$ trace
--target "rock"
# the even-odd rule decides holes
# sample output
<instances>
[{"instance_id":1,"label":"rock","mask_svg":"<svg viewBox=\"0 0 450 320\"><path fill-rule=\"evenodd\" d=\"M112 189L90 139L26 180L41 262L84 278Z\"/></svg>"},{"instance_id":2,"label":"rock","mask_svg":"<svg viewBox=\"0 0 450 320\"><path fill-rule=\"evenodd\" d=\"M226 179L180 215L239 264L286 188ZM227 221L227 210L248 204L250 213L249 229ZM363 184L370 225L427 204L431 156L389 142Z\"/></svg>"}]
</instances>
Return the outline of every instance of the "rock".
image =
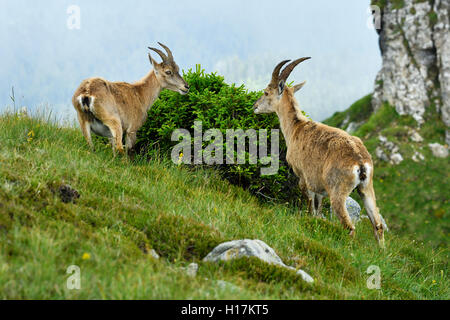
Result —
<instances>
[{"instance_id":1,"label":"rock","mask_svg":"<svg viewBox=\"0 0 450 320\"><path fill-rule=\"evenodd\" d=\"M361 220L361 215L360 217L361 209L359 203L352 198L350 197L349 196L346 200L346 207L350 217L353 223L355 224ZM334 213L331 207L330 209L330 215L332 216Z\"/></svg>"},{"instance_id":2,"label":"rock","mask_svg":"<svg viewBox=\"0 0 450 320\"><path fill-rule=\"evenodd\" d=\"M363 123L363 122L358 123L354 122L351 122L348 126L346 130L346 132L352 134L350 133L354 133Z\"/></svg>"},{"instance_id":3,"label":"rock","mask_svg":"<svg viewBox=\"0 0 450 320\"><path fill-rule=\"evenodd\" d=\"M446 126L450 126L450 42L449 38L450 28L449 24L450 14L450 2L447 0L435 0L433 10L437 17L437 20L433 30L433 38L437 56L437 68L439 71L439 79L442 103L441 111L442 119Z\"/></svg>"},{"instance_id":4,"label":"rock","mask_svg":"<svg viewBox=\"0 0 450 320\"><path fill-rule=\"evenodd\" d=\"M348 197L346 201L346 207L350 217L353 223L355 223L355 224L361 220L361 211L362 211L361 207L357 201L350 197ZM380 213L380 215L384 229L384 230L389 231L389 229L382 215ZM332 216L333 212L332 209L330 209L330 213ZM369 218L366 216L364 216L364 218Z\"/></svg>"},{"instance_id":5,"label":"rock","mask_svg":"<svg viewBox=\"0 0 450 320\"><path fill-rule=\"evenodd\" d=\"M377 147L376 152L375 151L377 158L378 158L383 161L386 162L390 161L389 160L389 158L381 147Z\"/></svg>"},{"instance_id":6,"label":"rock","mask_svg":"<svg viewBox=\"0 0 450 320\"><path fill-rule=\"evenodd\" d=\"M402 156L399 152L399 147L394 144L394 143L390 141L385 137L380 135L379 138L381 145L377 147L375 154L376 154L377 158L385 162L389 162L392 164L396 165L402 162L403 161L403 157Z\"/></svg>"},{"instance_id":7,"label":"rock","mask_svg":"<svg viewBox=\"0 0 450 320\"><path fill-rule=\"evenodd\" d=\"M161 258L160 257L154 249L151 249L149 253L150 256L157 260Z\"/></svg>"},{"instance_id":8,"label":"rock","mask_svg":"<svg viewBox=\"0 0 450 320\"><path fill-rule=\"evenodd\" d=\"M425 159L425 157L420 153L416 151L412 158L413 161L417 162L424 161Z\"/></svg>"},{"instance_id":9,"label":"rock","mask_svg":"<svg viewBox=\"0 0 450 320\"><path fill-rule=\"evenodd\" d=\"M433 143L435 144L429 144L429 146L434 156L440 158L447 158L449 154L448 148L438 143Z\"/></svg>"},{"instance_id":10,"label":"rock","mask_svg":"<svg viewBox=\"0 0 450 320\"><path fill-rule=\"evenodd\" d=\"M415 142L419 143L424 141L424 140L417 131L413 130L411 130L410 133L410 139L414 142Z\"/></svg>"},{"instance_id":11,"label":"rock","mask_svg":"<svg viewBox=\"0 0 450 320\"><path fill-rule=\"evenodd\" d=\"M303 280L307 282L308 283L313 283L314 281L314 279L308 274L304 271L300 269L296 271L297 275L301 276ZM288 267L289 269L296 270L296 269L292 267Z\"/></svg>"},{"instance_id":12,"label":"rock","mask_svg":"<svg viewBox=\"0 0 450 320\"><path fill-rule=\"evenodd\" d=\"M340 128L345 128L348 124L350 120L350 116L348 114L340 126Z\"/></svg>"},{"instance_id":13,"label":"rock","mask_svg":"<svg viewBox=\"0 0 450 320\"><path fill-rule=\"evenodd\" d=\"M388 142L388 139L384 136L380 135L378 138L382 145L383 145Z\"/></svg>"},{"instance_id":14,"label":"rock","mask_svg":"<svg viewBox=\"0 0 450 320\"><path fill-rule=\"evenodd\" d=\"M247 240L237 240L223 243L218 246L202 260L206 262L229 261L235 259L245 257L255 257L265 262L283 267L292 270L296 270L295 268L286 266L272 248L270 247L264 242L260 240ZM296 271L302 278L305 282L311 283L315 280L305 272Z\"/></svg>"},{"instance_id":15,"label":"rock","mask_svg":"<svg viewBox=\"0 0 450 320\"><path fill-rule=\"evenodd\" d=\"M440 109L443 122L450 127L450 58L449 23L450 1L446 0L423 1L409 0L403 0L400 8L392 1L387 1L382 10L382 28L378 31L381 54L383 61L382 68L377 76L372 102L375 112L379 109L385 101L392 105L400 115L411 115L420 124L424 122L423 117L426 108L439 97L443 104Z\"/></svg>"},{"instance_id":16,"label":"rock","mask_svg":"<svg viewBox=\"0 0 450 320\"><path fill-rule=\"evenodd\" d=\"M185 267L186 272L189 277L196 277L198 270L199 267L197 263L191 263L186 269Z\"/></svg>"},{"instance_id":17,"label":"rock","mask_svg":"<svg viewBox=\"0 0 450 320\"><path fill-rule=\"evenodd\" d=\"M390 159L392 164L397 165L399 164L404 160L401 154L399 153L395 153L391 155Z\"/></svg>"},{"instance_id":18,"label":"rock","mask_svg":"<svg viewBox=\"0 0 450 320\"><path fill-rule=\"evenodd\" d=\"M450 145L450 131L448 130L446 130L445 141L446 145Z\"/></svg>"},{"instance_id":19,"label":"rock","mask_svg":"<svg viewBox=\"0 0 450 320\"><path fill-rule=\"evenodd\" d=\"M78 198L79 200L80 196L80 195L77 190L74 189L69 185L64 184L59 187L59 195L63 203L75 203Z\"/></svg>"},{"instance_id":20,"label":"rock","mask_svg":"<svg viewBox=\"0 0 450 320\"><path fill-rule=\"evenodd\" d=\"M351 219L354 223L359 222L360 220L361 207L360 207L359 203L352 198L350 197L349 196L346 200L346 207Z\"/></svg>"},{"instance_id":21,"label":"rock","mask_svg":"<svg viewBox=\"0 0 450 320\"><path fill-rule=\"evenodd\" d=\"M390 152L396 153L397 151L398 153L398 147L392 142L389 141L384 144L384 145L386 149Z\"/></svg>"}]
</instances>

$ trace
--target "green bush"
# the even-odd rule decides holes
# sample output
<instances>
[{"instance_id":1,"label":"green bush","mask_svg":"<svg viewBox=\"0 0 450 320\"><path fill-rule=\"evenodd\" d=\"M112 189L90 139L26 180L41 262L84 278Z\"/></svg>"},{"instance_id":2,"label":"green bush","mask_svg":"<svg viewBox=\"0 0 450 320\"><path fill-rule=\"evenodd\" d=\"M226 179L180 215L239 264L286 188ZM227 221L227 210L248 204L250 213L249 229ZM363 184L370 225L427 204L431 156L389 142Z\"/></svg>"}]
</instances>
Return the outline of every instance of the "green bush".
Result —
<instances>
[{"instance_id":1,"label":"green bush","mask_svg":"<svg viewBox=\"0 0 450 320\"><path fill-rule=\"evenodd\" d=\"M207 129L219 129L224 136L223 147L223 154L226 155L226 129L241 129L245 131L249 129L268 129L268 153L270 154L271 129L279 129L279 122L276 114L266 115L254 115L252 106L262 93L258 92L250 92L243 86L229 85L224 82L224 78L214 73L206 74L198 64L195 71L190 70L183 76L191 87L190 93L184 96L167 90L163 91L160 97L149 111L148 119L138 134L137 150L142 154L150 155L155 150L169 157L173 148L178 142L171 141L172 133L177 129L185 129L190 131L193 141L194 133L194 121L201 121L203 134ZM278 173L271 176L262 176L260 169L269 165L262 165L258 159L258 164L249 164L248 157L248 140L246 144L246 163L239 165L211 165L216 169L218 169L222 176L232 183L250 191L261 198L285 202L297 199L299 195L298 180L289 168L285 159L286 151L285 142L280 131L280 167ZM203 143L204 148L212 143ZM236 152L236 144L234 144L234 152Z\"/></svg>"}]
</instances>

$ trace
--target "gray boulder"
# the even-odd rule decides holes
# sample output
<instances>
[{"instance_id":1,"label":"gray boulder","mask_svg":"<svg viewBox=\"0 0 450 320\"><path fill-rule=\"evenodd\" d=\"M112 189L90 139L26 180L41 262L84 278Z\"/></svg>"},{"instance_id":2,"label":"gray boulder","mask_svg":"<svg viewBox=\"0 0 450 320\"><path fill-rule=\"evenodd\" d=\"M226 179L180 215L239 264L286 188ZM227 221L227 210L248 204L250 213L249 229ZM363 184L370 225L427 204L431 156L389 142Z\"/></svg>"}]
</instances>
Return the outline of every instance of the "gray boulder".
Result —
<instances>
[{"instance_id":1,"label":"gray boulder","mask_svg":"<svg viewBox=\"0 0 450 320\"><path fill-rule=\"evenodd\" d=\"M361 220L361 207L357 201L350 197L348 197L346 201L346 207L350 217L353 223L355 223L355 224ZM385 231L389 231L389 229L382 215L380 214L381 219L382 221L383 227ZM330 210L330 214L333 215L333 212L331 208ZM369 218L366 216L364 216L364 218Z\"/></svg>"},{"instance_id":2,"label":"gray boulder","mask_svg":"<svg viewBox=\"0 0 450 320\"><path fill-rule=\"evenodd\" d=\"M360 215L361 211L361 208L358 202L353 199L354 198L348 197L346 201L346 207L350 217L353 223L356 223L360 221L361 219ZM330 215L332 216L334 213L331 207L330 209Z\"/></svg>"},{"instance_id":3,"label":"gray boulder","mask_svg":"<svg viewBox=\"0 0 450 320\"><path fill-rule=\"evenodd\" d=\"M302 270L296 270L295 268L287 266L283 263L281 259L275 252L275 251L264 242L260 240L237 240L224 243L218 246L202 260L208 262L228 261L244 257L255 257L265 262L283 267L294 271L301 276L303 280L309 283L315 282L312 277Z\"/></svg>"}]
</instances>

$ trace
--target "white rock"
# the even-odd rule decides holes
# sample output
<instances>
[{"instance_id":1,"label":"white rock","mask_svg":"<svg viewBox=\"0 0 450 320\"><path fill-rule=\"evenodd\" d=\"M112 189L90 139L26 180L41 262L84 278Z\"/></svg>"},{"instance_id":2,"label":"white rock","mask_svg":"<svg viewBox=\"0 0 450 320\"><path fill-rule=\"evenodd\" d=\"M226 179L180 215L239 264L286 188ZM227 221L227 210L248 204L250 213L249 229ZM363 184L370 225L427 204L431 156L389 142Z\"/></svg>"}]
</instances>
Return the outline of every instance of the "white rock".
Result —
<instances>
[{"instance_id":1,"label":"white rock","mask_svg":"<svg viewBox=\"0 0 450 320\"><path fill-rule=\"evenodd\" d=\"M399 164L404 160L401 154L399 153L395 153L391 155L390 159L392 164L397 165Z\"/></svg>"},{"instance_id":2,"label":"white rock","mask_svg":"<svg viewBox=\"0 0 450 320\"><path fill-rule=\"evenodd\" d=\"M301 276L303 280L309 283L313 283L314 281L314 279L308 274L304 271L300 269L298 271L297 269L297 274Z\"/></svg>"},{"instance_id":3,"label":"white rock","mask_svg":"<svg viewBox=\"0 0 450 320\"><path fill-rule=\"evenodd\" d=\"M154 249L151 249L149 253L150 255L151 256L155 259L159 259L160 257Z\"/></svg>"},{"instance_id":4,"label":"white rock","mask_svg":"<svg viewBox=\"0 0 450 320\"><path fill-rule=\"evenodd\" d=\"M381 143L384 144L388 141L386 137L381 135L378 137L378 138Z\"/></svg>"},{"instance_id":5,"label":"white rock","mask_svg":"<svg viewBox=\"0 0 450 320\"><path fill-rule=\"evenodd\" d=\"M272 248L270 247L264 242L260 240L252 240L246 239L244 240L237 240L223 243L218 246L202 260L206 262L229 261L235 259L245 257L255 257L270 264L274 264L288 269L295 270L294 268L286 266ZM306 272L298 273L301 276L303 280L310 283L314 281L309 275L307 276Z\"/></svg>"},{"instance_id":6,"label":"white rock","mask_svg":"<svg viewBox=\"0 0 450 320\"><path fill-rule=\"evenodd\" d=\"M362 122L356 123L358 122L351 122L348 126L346 130L347 133L351 133L350 134L355 132L363 123Z\"/></svg>"},{"instance_id":7,"label":"white rock","mask_svg":"<svg viewBox=\"0 0 450 320\"><path fill-rule=\"evenodd\" d=\"M424 161L425 159L425 157L420 153L416 151L412 158L413 161L417 162Z\"/></svg>"},{"instance_id":8,"label":"white rock","mask_svg":"<svg viewBox=\"0 0 450 320\"><path fill-rule=\"evenodd\" d=\"M389 160L389 158L381 147L377 147L376 152L375 151L377 158L378 158L383 161L388 162Z\"/></svg>"},{"instance_id":9,"label":"white rock","mask_svg":"<svg viewBox=\"0 0 450 320\"><path fill-rule=\"evenodd\" d=\"M348 114L347 116L344 120L341 126L340 127L342 128L346 126L349 122L350 121L350 117Z\"/></svg>"},{"instance_id":10,"label":"white rock","mask_svg":"<svg viewBox=\"0 0 450 320\"><path fill-rule=\"evenodd\" d=\"M198 270L199 267L197 263L192 263L185 269L188 276L193 278L196 277Z\"/></svg>"},{"instance_id":11,"label":"white rock","mask_svg":"<svg viewBox=\"0 0 450 320\"><path fill-rule=\"evenodd\" d=\"M446 144L446 145L450 145L450 130L446 130L445 140Z\"/></svg>"},{"instance_id":12,"label":"white rock","mask_svg":"<svg viewBox=\"0 0 450 320\"><path fill-rule=\"evenodd\" d=\"M346 207L350 217L353 223L355 224L361 220L360 214L361 212L361 208L358 202L352 198L350 197L349 196L346 200ZM330 214L333 215L333 211L331 207L330 210Z\"/></svg>"},{"instance_id":13,"label":"white rock","mask_svg":"<svg viewBox=\"0 0 450 320\"><path fill-rule=\"evenodd\" d=\"M389 141L384 144L384 145L389 152L396 152L398 151L398 147L396 147L396 145L392 142Z\"/></svg>"},{"instance_id":14,"label":"white rock","mask_svg":"<svg viewBox=\"0 0 450 320\"><path fill-rule=\"evenodd\" d=\"M410 133L410 139L414 142L415 142L419 143L424 141L424 140L417 131L413 130L411 130Z\"/></svg>"},{"instance_id":15,"label":"white rock","mask_svg":"<svg viewBox=\"0 0 450 320\"><path fill-rule=\"evenodd\" d=\"M435 144L429 144L429 146L434 156L440 158L447 158L449 154L448 148L438 143L433 143Z\"/></svg>"}]
</instances>

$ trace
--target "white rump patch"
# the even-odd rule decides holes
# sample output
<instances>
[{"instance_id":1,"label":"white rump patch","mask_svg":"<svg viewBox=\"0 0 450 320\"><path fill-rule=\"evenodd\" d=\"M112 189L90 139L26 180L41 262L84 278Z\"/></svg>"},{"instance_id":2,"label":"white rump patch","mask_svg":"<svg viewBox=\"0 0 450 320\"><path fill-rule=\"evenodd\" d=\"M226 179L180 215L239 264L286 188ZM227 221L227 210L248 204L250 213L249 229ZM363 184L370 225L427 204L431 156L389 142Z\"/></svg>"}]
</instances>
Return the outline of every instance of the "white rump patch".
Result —
<instances>
[{"instance_id":1,"label":"white rump patch","mask_svg":"<svg viewBox=\"0 0 450 320\"><path fill-rule=\"evenodd\" d=\"M77 97L77 99L79 103L83 110L83 106L84 108L82 101L84 97L89 97L90 101L90 103L88 107L89 107L89 111L93 112L93 108L95 99L95 97L91 96L81 95Z\"/></svg>"},{"instance_id":2,"label":"white rump patch","mask_svg":"<svg viewBox=\"0 0 450 320\"><path fill-rule=\"evenodd\" d=\"M364 182L364 186L366 186L370 180L370 179L372 172L372 167L369 163L365 163L364 166L366 170L366 175L367 177L365 181Z\"/></svg>"},{"instance_id":3,"label":"white rump patch","mask_svg":"<svg viewBox=\"0 0 450 320\"><path fill-rule=\"evenodd\" d=\"M79 102L80 106L82 106L82 101L83 95L81 95L77 97L77 101Z\"/></svg>"},{"instance_id":4,"label":"white rump patch","mask_svg":"<svg viewBox=\"0 0 450 320\"><path fill-rule=\"evenodd\" d=\"M354 181L354 185L353 189L355 189L361 183L360 176L360 171L361 173L360 167L359 165L355 165L353 168Z\"/></svg>"}]
</instances>

